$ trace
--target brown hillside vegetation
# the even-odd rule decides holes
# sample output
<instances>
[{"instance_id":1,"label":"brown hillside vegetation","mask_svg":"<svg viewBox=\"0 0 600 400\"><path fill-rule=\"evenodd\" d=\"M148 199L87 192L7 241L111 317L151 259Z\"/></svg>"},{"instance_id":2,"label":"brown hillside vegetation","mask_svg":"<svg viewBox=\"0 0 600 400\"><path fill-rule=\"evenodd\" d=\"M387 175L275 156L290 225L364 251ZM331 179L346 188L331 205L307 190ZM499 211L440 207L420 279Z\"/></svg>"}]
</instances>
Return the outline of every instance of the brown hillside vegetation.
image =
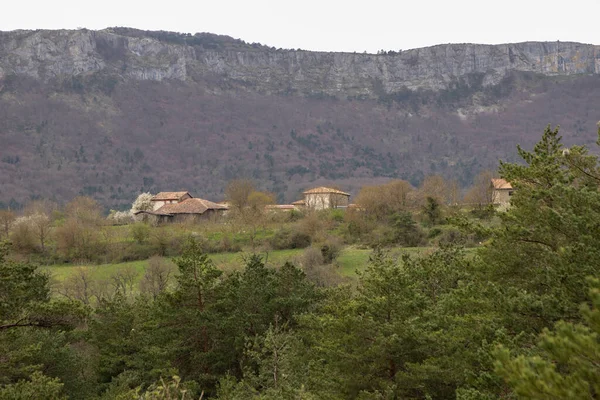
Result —
<instances>
[{"instance_id":1,"label":"brown hillside vegetation","mask_svg":"<svg viewBox=\"0 0 600 400\"><path fill-rule=\"evenodd\" d=\"M496 85L483 86L476 76L439 91L425 90L382 93L376 98L270 93L209 74L197 74L185 81L173 80L150 81L129 79L110 71L101 71L81 76L58 76L46 81L14 73L5 73L0 86L0 207L17 207L32 199L47 198L61 203L78 195L93 196L107 208L126 208L140 191L189 190L213 200L222 200L227 181L246 177L260 183L260 189L275 193L280 201L293 202L306 187L335 182L355 194L364 183L392 178L419 184L426 175L437 174L456 179L466 187L480 171L495 168L499 159L512 160L516 143L530 146L537 137L540 125L559 124L566 143L592 144L595 123L600 119L600 75L544 76L528 72L511 72Z\"/></svg>"}]
</instances>

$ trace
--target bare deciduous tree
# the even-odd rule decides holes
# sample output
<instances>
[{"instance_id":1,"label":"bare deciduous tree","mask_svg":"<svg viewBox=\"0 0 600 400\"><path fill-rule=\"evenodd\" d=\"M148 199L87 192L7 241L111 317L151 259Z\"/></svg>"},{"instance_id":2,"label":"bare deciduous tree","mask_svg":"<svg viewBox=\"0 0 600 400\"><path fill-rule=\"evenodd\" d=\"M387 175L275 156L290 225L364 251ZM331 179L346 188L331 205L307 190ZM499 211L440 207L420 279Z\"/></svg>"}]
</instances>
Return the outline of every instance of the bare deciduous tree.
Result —
<instances>
[{"instance_id":1,"label":"bare deciduous tree","mask_svg":"<svg viewBox=\"0 0 600 400\"><path fill-rule=\"evenodd\" d=\"M373 217L378 220L388 217L393 213L405 210L411 206L410 194L414 190L409 182L401 180L395 180L383 185L373 186L366 186L362 188L357 197L356 201L364 211L365 214Z\"/></svg>"},{"instance_id":2,"label":"bare deciduous tree","mask_svg":"<svg viewBox=\"0 0 600 400\"><path fill-rule=\"evenodd\" d=\"M237 179L229 182L225 191L226 198L233 208L240 210L244 208L249 205L249 198L251 194L255 191L255 187L253 182L247 179Z\"/></svg>"},{"instance_id":3,"label":"bare deciduous tree","mask_svg":"<svg viewBox=\"0 0 600 400\"><path fill-rule=\"evenodd\" d=\"M238 205L234 205L229 218L236 223L247 229L250 234L250 238L252 249L255 250L255 239L261 226L264 230L266 219L265 205L274 204L275 200L274 194L252 190L248 193L243 195L246 197L242 199L242 194L249 187L245 185L250 181L245 181L240 183L236 190L236 194L240 197L236 200ZM244 206L240 207L241 203Z\"/></svg>"},{"instance_id":4,"label":"bare deciduous tree","mask_svg":"<svg viewBox=\"0 0 600 400\"><path fill-rule=\"evenodd\" d=\"M453 206L457 206L460 204L461 200L461 193L460 186L457 180L455 179L454 179L448 183L447 200L449 205Z\"/></svg>"},{"instance_id":5,"label":"bare deciduous tree","mask_svg":"<svg viewBox=\"0 0 600 400\"><path fill-rule=\"evenodd\" d=\"M78 196L66 205L65 212L68 218L74 219L79 223L90 225L100 225L101 217L101 211L102 209L98 202L92 198L83 196Z\"/></svg>"},{"instance_id":6,"label":"bare deciduous tree","mask_svg":"<svg viewBox=\"0 0 600 400\"><path fill-rule=\"evenodd\" d=\"M299 258L299 263L306 275L307 279L319 286L334 286L339 284L344 280L335 269L334 264L325 264L321 250L321 249L314 247L309 247L303 252Z\"/></svg>"},{"instance_id":7,"label":"bare deciduous tree","mask_svg":"<svg viewBox=\"0 0 600 400\"><path fill-rule=\"evenodd\" d=\"M483 171L477 175L474 180L473 185L465 195L465 202L479 208L483 208L492 204L493 202L493 189L491 181L494 176L493 172L489 171Z\"/></svg>"},{"instance_id":8,"label":"bare deciduous tree","mask_svg":"<svg viewBox=\"0 0 600 400\"><path fill-rule=\"evenodd\" d=\"M144 293L148 293L155 298L162 292L166 290L175 271L175 266L169 261L157 256L149 258L148 266L142 279L140 282L140 291Z\"/></svg>"},{"instance_id":9,"label":"bare deciduous tree","mask_svg":"<svg viewBox=\"0 0 600 400\"><path fill-rule=\"evenodd\" d=\"M435 200L438 204L448 204L448 198L449 186L442 176L438 175L431 176L427 176L422 183L419 189L419 193L420 205L425 205L427 198L431 198Z\"/></svg>"},{"instance_id":10,"label":"bare deciduous tree","mask_svg":"<svg viewBox=\"0 0 600 400\"><path fill-rule=\"evenodd\" d=\"M36 248L36 240L34 232L28 217L17 217L14 221L12 225L10 236L13 246L13 248L21 252L34 252Z\"/></svg>"},{"instance_id":11,"label":"bare deciduous tree","mask_svg":"<svg viewBox=\"0 0 600 400\"><path fill-rule=\"evenodd\" d=\"M88 260L94 257L99 241L100 234L102 231L98 226L83 224L72 218L68 218L61 227L56 228L56 237L58 249L65 257L69 257L75 259L83 259Z\"/></svg>"},{"instance_id":12,"label":"bare deciduous tree","mask_svg":"<svg viewBox=\"0 0 600 400\"><path fill-rule=\"evenodd\" d=\"M59 290L60 294L70 299L80 301L89 306L94 295L94 287L95 283L89 267L78 267L73 274L66 278Z\"/></svg>"},{"instance_id":13,"label":"bare deciduous tree","mask_svg":"<svg viewBox=\"0 0 600 400\"><path fill-rule=\"evenodd\" d=\"M169 246L173 236L171 231L165 227L158 226L152 229L150 236L150 242L153 247L154 251L156 251L158 255L162 256L166 255L167 250Z\"/></svg>"},{"instance_id":14,"label":"bare deciduous tree","mask_svg":"<svg viewBox=\"0 0 600 400\"><path fill-rule=\"evenodd\" d=\"M96 255L98 247L101 245L100 239L102 219L101 218L101 209L99 205L95 200L88 197L78 197L65 206L65 213L67 218L63 225L56 229L57 244L60 251L66 256L74 258L91 259Z\"/></svg>"},{"instance_id":15,"label":"bare deciduous tree","mask_svg":"<svg viewBox=\"0 0 600 400\"><path fill-rule=\"evenodd\" d=\"M16 215L10 210L0 210L0 237L8 238L10 231L12 225L16 217Z\"/></svg>"},{"instance_id":16,"label":"bare deciduous tree","mask_svg":"<svg viewBox=\"0 0 600 400\"><path fill-rule=\"evenodd\" d=\"M313 242L323 240L327 226L326 220L321 217L321 214L315 211L311 211L306 214L304 218L300 221L298 226L300 231L304 234L309 236Z\"/></svg>"},{"instance_id":17,"label":"bare deciduous tree","mask_svg":"<svg viewBox=\"0 0 600 400\"><path fill-rule=\"evenodd\" d=\"M46 247L46 243L51 229L52 223L51 216L57 208L56 204L49 201L41 200L30 202L30 204L25 208L23 217L18 218L15 222L21 235L21 239L24 239L25 231L27 231L27 235L33 237L37 243L38 250L45 253Z\"/></svg>"},{"instance_id":18,"label":"bare deciduous tree","mask_svg":"<svg viewBox=\"0 0 600 400\"><path fill-rule=\"evenodd\" d=\"M115 292L113 288L109 279L104 279L94 278L91 285L90 290L91 295L97 300L95 301L106 300L111 301L115 297Z\"/></svg>"},{"instance_id":19,"label":"bare deciduous tree","mask_svg":"<svg viewBox=\"0 0 600 400\"><path fill-rule=\"evenodd\" d=\"M138 275L138 271L132 266L125 266L118 269L111 275L110 280L111 284L115 291L120 293L126 297L132 294L136 281Z\"/></svg>"},{"instance_id":20,"label":"bare deciduous tree","mask_svg":"<svg viewBox=\"0 0 600 400\"><path fill-rule=\"evenodd\" d=\"M41 251L45 253L46 247L46 242L50 233L52 222L49 216L45 214L41 213L37 213L31 215L28 217L31 225L33 234L35 235L40 246Z\"/></svg>"}]
</instances>

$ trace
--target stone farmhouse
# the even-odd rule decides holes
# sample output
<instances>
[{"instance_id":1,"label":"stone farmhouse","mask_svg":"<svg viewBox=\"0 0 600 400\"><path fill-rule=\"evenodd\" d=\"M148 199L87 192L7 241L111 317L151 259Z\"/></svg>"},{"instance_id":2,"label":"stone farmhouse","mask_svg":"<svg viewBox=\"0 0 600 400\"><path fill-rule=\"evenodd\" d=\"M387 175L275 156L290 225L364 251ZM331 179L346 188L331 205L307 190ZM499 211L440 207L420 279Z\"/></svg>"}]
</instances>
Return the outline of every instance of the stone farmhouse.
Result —
<instances>
[{"instance_id":1,"label":"stone farmhouse","mask_svg":"<svg viewBox=\"0 0 600 400\"><path fill-rule=\"evenodd\" d=\"M348 207L349 203L350 194L333 188L321 187L317 187L303 192L304 199L292 203L293 205L302 206L310 209L319 210L331 208L344 208Z\"/></svg>"},{"instance_id":2,"label":"stone farmhouse","mask_svg":"<svg viewBox=\"0 0 600 400\"><path fill-rule=\"evenodd\" d=\"M229 209L227 202L216 203L200 198L194 198L188 191L179 191L177 192L161 192L152 197L152 210L136 211L135 216L137 220L158 224L174 222L194 222L223 216ZM333 188L318 187L303 192L304 198L289 205L265 205L265 210L271 212L281 212L304 209L319 210L333 208L345 208L349 206L350 194Z\"/></svg>"},{"instance_id":3,"label":"stone farmhouse","mask_svg":"<svg viewBox=\"0 0 600 400\"><path fill-rule=\"evenodd\" d=\"M155 211L159 209L163 206L167 204L174 204L183 202L184 200L192 198L189 192L185 191L180 192L161 192L152 197L151 201L153 205L153 210Z\"/></svg>"},{"instance_id":4,"label":"stone farmhouse","mask_svg":"<svg viewBox=\"0 0 600 400\"><path fill-rule=\"evenodd\" d=\"M139 211L135 213L137 219L140 220L154 223L177 222L197 222L203 220L219 217L228 210L227 206L198 198L194 198L187 192L160 192L152 198L153 207L153 211Z\"/></svg>"},{"instance_id":5,"label":"stone farmhouse","mask_svg":"<svg viewBox=\"0 0 600 400\"><path fill-rule=\"evenodd\" d=\"M511 184L504 179L498 178L491 179L492 197L492 203L495 205L504 206L508 206L510 203L510 198L513 194L514 190Z\"/></svg>"}]
</instances>

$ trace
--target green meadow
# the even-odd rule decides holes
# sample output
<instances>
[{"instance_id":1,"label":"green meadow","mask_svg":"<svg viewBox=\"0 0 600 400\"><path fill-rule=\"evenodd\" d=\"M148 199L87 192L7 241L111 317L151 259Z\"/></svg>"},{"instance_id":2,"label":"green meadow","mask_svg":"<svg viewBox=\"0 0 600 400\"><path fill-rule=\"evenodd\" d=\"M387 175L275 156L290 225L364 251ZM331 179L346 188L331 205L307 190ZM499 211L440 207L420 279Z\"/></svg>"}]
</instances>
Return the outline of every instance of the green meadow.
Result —
<instances>
[{"instance_id":1,"label":"green meadow","mask_svg":"<svg viewBox=\"0 0 600 400\"><path fill-rule=\"evenodd\" d=\"M133 268L137 273L137 281L141 279L148 265L148 259L128 262L96 265L84 264L67 264L39 267L51 275L53 280L61 282L77 272L81 268L87 269L92 277L99 280L107 280L120 269ZM371 249L348 247L343 250L334 262L337 272L344 277L355 278L358 271L364 269L367 264L372 253ZM209 254L210 258L218 268L226 272L242 269L246 259L253 253L243 252L233 252L229 253L219 253ZM268 266L277 268L287 262L298 263L304 249L290 249L288 250L274 250L266 252L257 252L265 261ZM418 247L414 248L395 248L388 250L393 257L400 257L403 253L417 256L428 253L433 248L425 247ZM171 261L171 258L164 258Z\"/></svg>"}]
</instances>

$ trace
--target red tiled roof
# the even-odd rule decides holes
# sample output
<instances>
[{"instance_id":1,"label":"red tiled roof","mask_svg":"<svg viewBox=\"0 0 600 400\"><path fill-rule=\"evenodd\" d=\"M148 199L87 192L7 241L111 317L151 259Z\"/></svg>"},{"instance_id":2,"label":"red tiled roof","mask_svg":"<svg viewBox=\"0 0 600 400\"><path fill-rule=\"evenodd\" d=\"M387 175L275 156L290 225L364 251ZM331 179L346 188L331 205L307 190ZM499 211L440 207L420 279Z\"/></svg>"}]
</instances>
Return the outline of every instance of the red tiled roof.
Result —
<instances>
[{"instance_id":1,"label":"red tiled roof","mask_svg":"<svg viewBox=\"0 0 600 400\"><path fill-rule=\"evenodd\" d=\"M186 191L183 191L179 192L161 192L152 197L151 201L156 201L175 200L179 200L186 195L186 194L191 196L189 197L193 197Z\"/></svg>"},{"instance_id":2,"label":"red tiled roof","mask_svg":"<svg viewBox=\"0 0 600 400\"><path fill-rule=\"evenodd\" d=\"M303 200L298 200L291 203L293 205L303 206L307 204L306 203L305 200L301 199Z\"/></svg>"},{"instance_id":3,"label":"red tiled roof","mask_svg":"<svg viewBox=\"0 0 600 400\"><path fill-rule=\"evenodd\" d=\"M169 214L165 214L155 211L145 210L142 210L134 212L134 215L145 214L160 216L163 215L171 215Z\"/></svg>"},{"instance_id":4,"label":"red tiled roof","mask_svg":"<svg viewBox=\"0 0 600 400\"><path fill-rule=\"evenodd\" d=\"M317 187L303 192L303 194L338 194L348 196L350 196L350 194L333 188L321 187Z\"/></svg>"},{"instance_id":5,"label":"red tiled roof","mask_svg":"<svg viewBox=\"0 0 600 400\"><path fill-rule=\"evenodd\" d=\"M513 189L512 185L504 179L500 178L492 178L491 181L494 188L495 189L504 189L508 190Z\"/></svg>"},{"instance_id":6,"label":"red tiled roof","mask_svg":"<svg viewBox=\"0 0 600 400\"><path fill-rule=\"evenodd\" d=\"M190 198L179 203L165 204L154 212L157 214L165 215L180 214L201 214L208 210L227 210L228 207L206 200L198 198Z\"/></svg>"}]
</instances>

